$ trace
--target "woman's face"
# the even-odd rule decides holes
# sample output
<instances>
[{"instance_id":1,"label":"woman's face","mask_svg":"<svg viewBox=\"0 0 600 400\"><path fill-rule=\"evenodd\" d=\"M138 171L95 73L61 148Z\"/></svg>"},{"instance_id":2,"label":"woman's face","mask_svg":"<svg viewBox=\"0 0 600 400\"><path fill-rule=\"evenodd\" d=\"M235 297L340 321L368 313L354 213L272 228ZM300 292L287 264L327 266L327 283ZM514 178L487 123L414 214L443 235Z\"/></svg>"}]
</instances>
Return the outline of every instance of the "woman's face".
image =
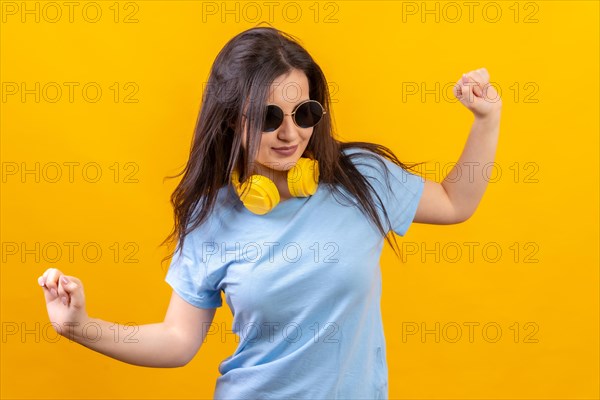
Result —
<instances>
[{"instance_id":1,"label":"woman's face","mask_svg":"<svg viewBox=\"0 0 600 400\"><path fill-rule=\"evenodd\" d=\"M262 166L272 169L282 171L288 170L297 162L304 152L312 135L314 128L299 128L294 122L291 115L285 115L282 123L278 129L272 132L262 133L259 151L255 162L258 169ZM307 77L302 70L293 69L288 75L282 75L276 78L270 88L270 93L265 107L269 104L274 104L280 107L285 114L291 114L299 103L309 99L309 86ZM281 153L274 149L294 146L295 149L288 154ZM244 129L241 146L246 147L246 129Z\"/></svg>"}]
</instances>

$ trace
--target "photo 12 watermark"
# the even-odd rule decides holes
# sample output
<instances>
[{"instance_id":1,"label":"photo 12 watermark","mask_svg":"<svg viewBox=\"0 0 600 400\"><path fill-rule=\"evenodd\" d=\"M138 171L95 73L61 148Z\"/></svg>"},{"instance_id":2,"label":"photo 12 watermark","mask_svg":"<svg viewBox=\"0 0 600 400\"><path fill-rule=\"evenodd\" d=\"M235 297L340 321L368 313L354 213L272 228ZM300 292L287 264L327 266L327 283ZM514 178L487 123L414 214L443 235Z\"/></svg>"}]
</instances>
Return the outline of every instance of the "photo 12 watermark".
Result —
<instances>
[{"instance_id":1,"label":"photo 12 watermark","mask_svg":"<svg viewBox=\"0 0 600 400\"><path fill-rule=\"evenodd\" d=\"M101 326L97 322L91 321L84 324L74 323L67 323L61 324L52 321L42 324L36 321L32 326L26 322L6 321L2 321L2 343L10 343L14 342L25 343L38 343L42 342L51 343L56 343L62 340L67 340L73 342L72 338L76 329L87 342L97 342L107 337L116 343L118 342L129 343L139 343L139 339L137 335L139 331L139 325L131 322L121 325L116 322L109 326L108 331L102 330ZM120 334L120 326L126 334Z\"/></svg>"},{"instance_id":2,"label":"photo 12 watermark","mask_svg":"<svg viewBox=\"0 0 600 400\"><path fill-rule=\"evenodd\" d=\"M5 161L1 163L1 180L3 184L54 184L59 183L78 184L82 183L89 184L103 183L126 184L135 184L140 183L139 174L140 167L138 163L131 161L118 161L102 162L69 160L71 161Z\"/></svg>"},{"instance_id":3,"label":"photo 12 watermark","mask_svg":"<svg viewBox=\"0 0 600 400\"><path fill-rule=\"evenodd\" d=\"M478 241L451 242L429 241L416 242L412 241L402 241L400 252L402 262L419 262L427 265L445 263L453 264L463 262L474 264L484 263L489 264L505 263L524 264L540 264L540 245L534 241L528 241L518 242L514 241L503 243L495 241L482 242Z\"/></svg>"},{"instance_id":4,"label":"photo 12 watermark","mask_svg":"<svg viewBox=\"0 0 600 400\"><path fill-rule=\"evenodd\" d=\"M31 242L21 241L2 241L1 246L1 255L2 263L46 263L50 264L63 263L75 264L88 263L94 264L110 262L115 264L120 263L130 264L140 262L137 257L140 247L136 241L114 242L105 242L89 241L85 242L73 241L56 242L52 241L45 242L35 241Z\"/></svg>"},{"instance_id":5,"label":"photo 12 watermark","mask_svg":"<svg viewBox=\"0 0 600 400\"><path fill-rule=\"evenodd\" d=\"M233 328L228 328L225 322L217 323L213 322L209 323L203 323L204 342L208 341L212 337L218 338L223 344L231 337L237 344L241 340L248 343L253 343L266 340L270 343L284 341L291 343L295 343L302 340L310 340L314 343L322 342L335 344L339 343L341 336L339 324L335 322L324 322L315 321L311 323L290 321L282 322L271 322L265 321L260 323L252 322L241 324L234 324Z\"/></svg>"},{"instance_id":6,"label":"photo 12 watermark","mask_svg":"<svg viewBox=\"0 0 600 400\"><path fill-rule=\"evenodd\" d=\"M77 23L94 24L104 22L134 24L140 23L140 2L104 1L88 1L84 2L76 1L4 1L0 2L1 18L3 24L29 24L33 23L40 24L73 24Z\"/></svg>"},{"instance_id":7,"label":"photo 12 watermark","mask_svg":"<svg viewBox=\"0 0 600 400\"><path fill-rule=\"evenodd\" d=\"M310 260L316 264L324 263L329 264L339 263L339 258L340 248L339 244L333 241L323 242L300 243L295 241L289 242L273 242L269 241L259 242L255 241L243 242L225 242L205 241L200 244L199 249L200 253L199 258L202 263L208 263L212 261L217 261L221 263L235 262L256 263L271 263L284 261L288 263L296 263L303 259L303 262Z\"/></svg>"},{"instance_id":8,"label":"photo 12 watermark","mask_svg":"<svg viewBox=\"0 0 600 400\"><path fill-rule=\"evenodd\" d=\"M492 24L504 22L520 24L536 24L540 22L540 2L526 1L443 1L401 1L401 16L400 21L405 24L410 23L437 23L455 24L460 22L467 23L479 23Z\"/></svg>"},{"instance_id":9,"label":"photo 12 watermark","mask_svg":"<svg viewBox=\"0 0 600 400\"><path fill-rule=\"evenodd\" d=\"M487 183L496 184L501 182L519 184L537 184L541 182L540 171L540 164L535 161L518 161L515 160L507 162L492 161L485 163L475 161L455 162L425 162L414 167L412 170L418 173L421 178L436 181L444 180L451 183L466 180L470 183L474 182L476 179L481 178ZM401 179L401 183L406 183L408 179L408 175L403 175ZM414 164L410 161L405 161L406 164Z\"/></svg>"},{"instance_id":10,"label":"photo 12 watermark","mask_svg":"<svg viewBox=\"0 0 600 400\"><path fill-rule=\"evenodd\" d=\"M141 101L138 97L140 89L138 83L131 81L121 82L115 81L108 83L101 83L93 81L80 82L76 81L58 82L52 81L48 82L34 81L3 81L1 85L1 95L2 103L78 103L89 104L104 103L137 104Z\"/></svg>"},{"instance_id":11,"label":"photo 12 watermark","mask_svg":"<svg viewBox=\"0 0 600 400\"><path fill-rule=\"evenodd\" d=\"M304 93L300 83L293 81L282 83L275 81L265 85L270 96L266 102L270 104L274 103L274 93L281 93L282 97L278 96L279 100L295 105L306 98L310 98L309 93ZM220 102L233 102L238 95L237 82L234 78L233 80L218 83L210 82L203 82L202 87L202 91L206 97L211 97ZM339 103L337 96L340 91L339 84L333 81L328 81L327 85L331 103ZM251 94L247 97L247 101L251 103L257 100ZM279 92L274 90L283 84Z\"/></svg>"},{"instance_id":12,"label":"photo 12 watermark","mask_svg":"<svg viewBox=\"0 0 600 400\"><path fill-rule=\"evenodd\" d=\"M283 2L277 1L230 1L226 2L204 1L201 4L201 23L258 23L264 21L270 23L314 23L335 24L340 23L342 2L336 1L287 1Z\"/></svg>"},{"instance_id":13,"label":"photo 12 watermark","mask_svg":"<svg viewBox=\"0 0 600 400\"><path fill-rule=\"evenodd\" d=\"M539 104L540 100L539 96L540 88L539 83L532 81L527 81L523 82L511 82L503 86L497 82L490 82L480 86L482 91L483 97L476 97L470 91L470 96L465 99L469 102L473 102L477 99L492 103L496 103L502 99L502 102L511 101L517 104ZM447 82L403 81L400 86L401 88L401 99L402 103L426 103L430 102L441 103L455 103L460 101L454 94L454 89L457 82ZM478 86L476 82L462 83L466 86ZM494 88L497 94L492 95L493 91L489 89Z\"/></svg>"},{"instance_id":14,"label":"photo 12 watermark","mask_svg":"<svg viewBox=\"0 0 600 400\"><path fill-rule=\"evenodd\" d=\"M540 329L538 323L529 321L521 323L517 322L501 323L494 321L488 321L480 322L476 321L462 322L451 321L447 322L422 322L406 321L402 323L402 343L439 343L443 341L445 343L474 343L478 342L493 343L498 343L502 341L509 341L513 343L539 343L539 339L536 336Z\"/></svg>"}]
</instances>

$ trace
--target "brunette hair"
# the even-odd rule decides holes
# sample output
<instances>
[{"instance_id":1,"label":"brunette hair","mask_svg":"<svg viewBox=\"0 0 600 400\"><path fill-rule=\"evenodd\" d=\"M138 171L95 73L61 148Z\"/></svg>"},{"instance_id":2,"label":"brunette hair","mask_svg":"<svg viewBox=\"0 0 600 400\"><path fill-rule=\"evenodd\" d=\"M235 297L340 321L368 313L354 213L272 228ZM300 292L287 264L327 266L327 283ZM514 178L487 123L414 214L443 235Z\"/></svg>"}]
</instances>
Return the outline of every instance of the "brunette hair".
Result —
<instances>
[{"instance_id":1,"label":"brunette hair","mask_svg":"<svg viewBox=\"0 0 600 400\"><path fill-rule=\"evenodd\" d=\"M406 170L414 168L418 163L408 166L401 162L390 149L382 145L366 142L339 142L333 135L331 104L327 81L321 69L296 38L273 27L258 26L239 33L226 43L215 59L205 88L192 142L190 156L184 169L169 179L184 175L170 198L174 211L174 226L172 232L161 244L178 240L181 251L186 236L206 220L214 207L219 189L229 184L233 169L240 171L240 182L248 177L260 145L264 108L268 100L271 83L278 77L295 69L303 71L309 82L309 98L318 101L327 112L315 127L305 152L319 162L319 184L329 184L334 193L348 199L347 195L337 186L343 187L355 200L354 204L372 221L398 255L396 238L393 234L393 244L378 215L375 200L380 205L388 227L392 225L381 200L371 185L355 166L354 157L370 156L379 162L387 177L388 171L384 163L375 154L382 156ZM350 148L364 149L376 154L362 152L347 155L342 152ZM246 150L242 146L242 133L246 127ZM243 113L247 115L245 119L239 117ZM173 256L173 251L163 261Z\"/></svg>"}]
</instances>

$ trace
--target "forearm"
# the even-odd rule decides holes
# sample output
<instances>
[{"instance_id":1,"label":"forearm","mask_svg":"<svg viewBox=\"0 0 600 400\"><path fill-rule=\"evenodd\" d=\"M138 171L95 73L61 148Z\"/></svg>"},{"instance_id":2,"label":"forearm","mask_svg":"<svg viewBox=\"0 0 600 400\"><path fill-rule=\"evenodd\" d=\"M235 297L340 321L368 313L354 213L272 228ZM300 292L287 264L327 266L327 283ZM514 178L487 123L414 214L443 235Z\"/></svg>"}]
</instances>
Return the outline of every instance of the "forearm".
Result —
<instances>
[{"instance_id":1,"label":"forearm","mask_svg":"<svg viewBox=\"0 0 600 400\"><path fill-rule=\"evenodd\" d=\"M484 117L475 117L468 139L459 160L441 183L445 190L453 206L459 220L465 220L473 214L481 200L486 189L489 177L494 171L491 166L495 156L499 134L500 116L501 112L498 110Z\"/></svg>"},{"instance_id":2,"label":"forearm","mask_svg":"<svg viewBox=\"0 0 600 400\"><path fill-rule=\"evenodd\" d=\"M122 325L93 318L89 318L84 323L67 327L62 334L72 340L95 351L123 362L139 366L169 368L182 366L186 363L182 361L181 342L174 331L163 323L158 323L142 325Z\"/></svg>"}]
</instances>

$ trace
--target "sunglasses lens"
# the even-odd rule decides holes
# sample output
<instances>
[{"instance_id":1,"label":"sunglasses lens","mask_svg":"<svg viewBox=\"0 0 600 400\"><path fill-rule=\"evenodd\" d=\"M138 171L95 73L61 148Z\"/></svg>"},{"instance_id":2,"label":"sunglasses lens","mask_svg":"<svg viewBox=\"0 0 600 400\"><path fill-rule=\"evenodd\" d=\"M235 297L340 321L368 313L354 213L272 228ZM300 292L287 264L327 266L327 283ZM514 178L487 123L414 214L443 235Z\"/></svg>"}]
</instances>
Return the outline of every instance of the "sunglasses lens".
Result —
<instances>
[{"instance_id":1,"label":"sunglasses lens","mask_svg":"<svg viewBox=\"0 0 600 400\"><path fill-rule=\"evenodd\" d=\"M268 105L263 128L263 132L271 132L276 130L281 124L283 120L284 115L282 110L278 107L272 105Z\"/></svg>"},{"instance_id":2,"label":"sunglasses lens","mask_svg":"<svg viewBox=\"0 0 600 400\"><path fill-rule=\"evenodd\" d=\"M323 110L321 104L315 101L307 101L297 108L294 117L297 125L302 128L310 128L318 124L323 115ZM272 105L268 105L263 126L263 132L272 132L278 129L283 122L284 114L282 110L278 106Z\"/></svg>"},{"instance_id":3,"label":"sunglasses lens","mask_svg":"<svg viewBox=\"0 0 600 400\"><path fill-rule=\"evenodd\" d=\"M298 126L302 128L309 128L315 126L321 119L323 115L323 110L319 103L315 101L310 101L303 104L296 110L295 119Z\"/></svg>"}]
</instances>

